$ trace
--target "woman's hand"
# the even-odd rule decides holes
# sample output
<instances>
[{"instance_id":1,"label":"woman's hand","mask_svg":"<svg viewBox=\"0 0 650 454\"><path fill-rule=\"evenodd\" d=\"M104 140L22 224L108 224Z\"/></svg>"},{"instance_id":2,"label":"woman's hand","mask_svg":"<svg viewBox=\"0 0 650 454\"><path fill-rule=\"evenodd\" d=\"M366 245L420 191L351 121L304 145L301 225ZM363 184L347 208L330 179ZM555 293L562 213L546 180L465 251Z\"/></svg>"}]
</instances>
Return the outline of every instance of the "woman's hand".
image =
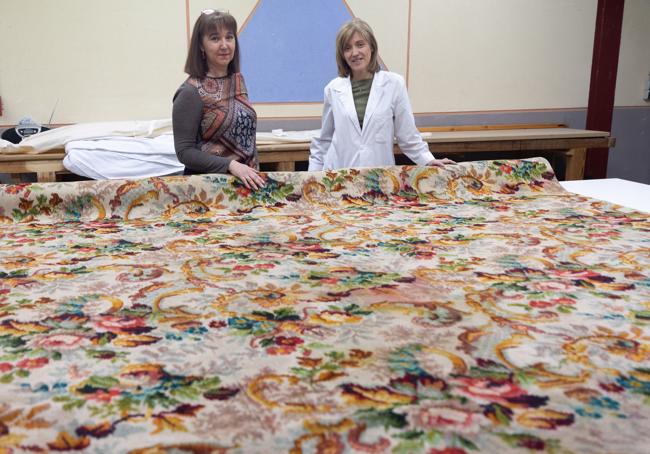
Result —
<instances>
[{"instance_id":1,"label":"woman's hand","mask_svg":"<svg viewBox=\"0 0 650 454\"><path fill-rule=\"evenodd\" d=\"M229 165L228 169L230 173L240 179L245 186L249 189L256 190L264 186L265 180L258 171L250 167L235 160L232 160Z\"/></svg>"},{"instance_id":2,"label":"woman's hand","mask_svg":"<svg viewBox=\"0 0 650 454\"><path fill-rule=\"evenodd\" d=\"M425 165L429 166L442 167L446 165L449 165L456 164L456 162L447 158L442 158L444 159L434 159L430 161Z\"/></svg>"}]
</instances>

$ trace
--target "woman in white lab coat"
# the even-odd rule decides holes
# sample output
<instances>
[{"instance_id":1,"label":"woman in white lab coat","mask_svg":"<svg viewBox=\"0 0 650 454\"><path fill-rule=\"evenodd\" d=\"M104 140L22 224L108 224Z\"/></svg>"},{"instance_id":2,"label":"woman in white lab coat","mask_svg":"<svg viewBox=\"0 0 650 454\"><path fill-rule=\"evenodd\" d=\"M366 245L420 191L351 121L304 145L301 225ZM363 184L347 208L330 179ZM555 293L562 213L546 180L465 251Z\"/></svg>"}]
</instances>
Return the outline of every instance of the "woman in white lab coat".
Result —
<instances>
[{"instance_id":1,"label":"woman in white lab coat","mask_svg":"<svg viewBox=\"0 0 650 454\"><path fill-rule=\"evenodd\" d=\"M373 32L367 23L359 19L354 19L342 26L336 37L336 54L339 76L325 87L323 115L320 136L313 139L310 148L309 171L356 167L390 166L395 164L392 139L396 136L399 147L411 160L420 165L440 166L455 163L448 159L436 160L416 128L404 80L399 74L381 70L377 61L377 44Z\"/></svg>"}]
</instances>

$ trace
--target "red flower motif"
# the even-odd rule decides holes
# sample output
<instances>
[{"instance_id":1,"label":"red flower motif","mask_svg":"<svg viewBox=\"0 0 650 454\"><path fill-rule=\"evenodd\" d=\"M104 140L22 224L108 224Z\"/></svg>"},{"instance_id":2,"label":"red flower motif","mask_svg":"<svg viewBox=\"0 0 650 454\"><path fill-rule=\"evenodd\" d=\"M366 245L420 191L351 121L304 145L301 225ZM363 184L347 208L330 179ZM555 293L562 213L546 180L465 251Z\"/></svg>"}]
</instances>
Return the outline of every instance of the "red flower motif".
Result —
<instances>
[{"instance_id":1,"label":"red flower motif","mask_svg":"<svg viewBox=\"0 0 650 454\"><path fill-rule=\"evenodd\" d=\"M608 392L619 393L624 391L626 389L615 383L600 383L599 385L601 389L602 389Z\"/></svg>"},{"instance_id":2,"label":"red flower motif","mask_svg":"<svg viewBox=\"0 0 650 454\"><path fill-rule=\"evenodd\" d=\"M530 302L530 306L533 307L543 309L551 307L558 305L575 305L575 300L571 298L565 297L555 298L549 301L543 301L535 300Z\"/></svg>"},{"instance_id":3,"label":"red flower motif","mask_svg":"<svg viewBox=\"0 0 650 454\"><path fill-rule=\"evenodd\" d=\"M50 205L55 206L56 206L63 202L63 199L56 193L54 193L50 198L48 202Z\"/></svg>"},{"instance_id":4,"label":"red flower motif","mask_svg":"<svg viewBox=\"0 0 650 454\"><path fill-rule=\"evenodd\" d=\"M454 380L454 384L462 384L457 389L460 393L489 402L494 402L504 404L508 403L507 399L521 396L527 394L524 390L509 381L497 381L486 378L459 378Z\"/></svg>"},{"instance_id":5,"label":"red flower motif","mask_svg":"<svg viewBox=\"0 0 650 454\"><path fill-rule=\"evenodd\" d=\"M6 362L0 363L0 373L4 373L9 371L14 368L13 367L12 364Z\"/></svg>"},{"instance_id":6,"label":"red flower motif","mask_svg":"<svg viewBox=\"0 0 650 454\"><path fill-rule=\"evenodd\" d=\"M286 346L280 345L282 346L273 346L266 348L266 352L271 355L287 355L292 353L296 350L296 346Z\"/></svg>"},{"instance_id":7,"label":"red flower motif","mask_svg":"<svg viewBox=\"0 0 650 454\"><path fill-rule=\"evenodd\" d=\"M248 271L254 269L254 267L249 265L238 265L233 268L233 271Z\"/></svg>"},{"instance_id":8,"label":"red flower motif","mask_svg":"<svg viewBox=\"0 0 650 454\"><path fill-rule=\"evenodd\" d=\"M291 337L279 336L275 338L275 341L276 345L289 346L295 346L304 343L304 342L305 341L300 338L296 337Z\"/></svg>"},{"instance_id":9,"label":"red flower motif","mask_svg":"<svg viewBox=\"0 0 650 454\"><path fill-rule=\"evenodd\" d=\"M251 194L251 190L243 186L236 189L237 194L241 196L242 197L247 197Z\"/></svg>"},{"instance_id":10,"label":"red flower motif","mask_svg":"<svg viewBox=\"0 0 650 454\"><path fill-rule=\"evenodd\" d=\"M429 452L428 454L467 454L467 453L464 449L458 448L445 448L440 450L438 449L432 448Z\"/></svg>"},{"instance_id":11,"label":"red flower motif","mask_svg":"<svg viewBox=\"0 0 650 454\"><path fill-rule=\"evenodd\" d=\"M546 292L558 292L565 291L571 288L571 284L561 281L543 281L539 282L535 282L530 285L535 290Z\"/></svg>"},{"instance_id":12,"label":"red flower motif","mask_svg":"<svg viewBox=\"0 0 650 454\"><path fill-rule=\"evenodd\" d=\"M587 279L599 276L599 274L593 271L585 269L576 270L564 269L557 269L555 270L551 270L549 273L558 276L565 277L573 279L581 278L582 279Z\"/></svg>"},{"instance_id":13,"label":"red flower motif","mask_svg":"<svg viewBox=\"0 0 650 454\"><path fill-rule=\"evenodd\" d=\"M339 281L338 280L337 278L324 278L320 280L321 285L322 284L335 284Z\"/></svg>"},{"instance_id":14,"label":"red flower motif","mask_svg":"<svg viewBox=\"0 0 650 454\"><path fill-rule=\"evenodd\" d=\"M560 298L556 298L551 301L554 303L560 305L573 305L575 304L575 300L571 298L566 297L562 297Z\"/></svg>"},{"instance_id":15,"label":"red flower motif","mask_svg":"<svg viewBox=\"0 0 650 454\"><path fill-rule=\"evenodd\" d=\"M34 347L58 349L73 348L80 344L87 338L73 334L66 334L60 333L56 334L47 335L35 339L31 345Z\"/></svg>"},{"instance_id":16,"label":"red flower motif","mask_svg":"<svg viewBox=\"0 0 650 454\"><path fill-rule=\"evenodd\" d=\"M97 327L109 332L128 334L141 331L141 329L146 327L145 321L141 318L109 316L102 316L96 323Z\"/></svg>"},{"instance_id":17,"label":"red flower motif","mask_svg":"<svg viewBox=\"0 0 650 454\"><path fill-rule=\"evenodd\" d=\"M257 269L270 269L275 267L275 265L271 264L258 264L254 265L237 265L233 267L233 271L247 271Z\"/></svg>"},{"instance_id":18,"label":"red flower motif","mask_svg":"<svg viewBox=\"0 0 650 454\"><path fill-rule=\"evenodd\" d=\"M509 165L505 164L503 164L500 166L500 170L505 173L508 174L512 173L513 168Z\"/></svg>"},{"instance_id":19,"label":"red flower motif","mask_svg":"<svg viewBox=\"0 0 650 454\"><path fill-rule=\"evenodd\" d=\"M94 400L108 403L115 397L119 396L121 391L116 388L112 388L107 392L103 390L99 390L91 394L84 396L89 400Z\"/></svg>"},{"instance_id":20,"label":"red flower motif","mask_svg":"<svg viewBox=\"0 0 650 454\"><path fill-rule=\"evenodd\" d=\"M31 200L24 198L21 197L20 199L19 208L24 211L27 211L31 209L33 205L33 200Z\"/></svg>"},{"instance_id":21,"label":"red flower motif","mask_svg":"<svg viewBox=\"0 0 650 454\"><path fill-rule=\"evenodd\" d=\"M477 413L458 407L446 405L425 404L420 406L403 407L412 426L419 429L427 430L434 429L438 430L465 433L478 433L482 425L487 424L487 421L481 413Z\"/></svg>"},{"instance_id":22,"label":"red flower motif","mask_svg":"<svg viewBox=\"0 0 650 454\"><path fill-rule=\"evenodd\" d=\"M619 235L618 232L594 232L587 235L591 238L603 238L617 236Z\"/></svg>"},{"instance_id":23,"label":"red flower motif","mask_svg":"<svg viewBox=\"0 0 650 454\"><path fill-rule=\"evenodd\" d=\"M5 187L5 192L12 195L20 193L23 189L31 184L32 183L18 183L20 184L15 184L9 185Z\"/></svg>"},{"instance_id":24,"label":"red flower motif","mask_svg":"<svg viewBox=\"0 0 650 454\"><path fill-rule=\"evenodd\" d=\"M17 367L23 369L34 369L42 367L49 363L49 359L45 357L36 358L32 359L33 358L24 359L20 361L16 364Z\"/></svg>"}]
</instances>

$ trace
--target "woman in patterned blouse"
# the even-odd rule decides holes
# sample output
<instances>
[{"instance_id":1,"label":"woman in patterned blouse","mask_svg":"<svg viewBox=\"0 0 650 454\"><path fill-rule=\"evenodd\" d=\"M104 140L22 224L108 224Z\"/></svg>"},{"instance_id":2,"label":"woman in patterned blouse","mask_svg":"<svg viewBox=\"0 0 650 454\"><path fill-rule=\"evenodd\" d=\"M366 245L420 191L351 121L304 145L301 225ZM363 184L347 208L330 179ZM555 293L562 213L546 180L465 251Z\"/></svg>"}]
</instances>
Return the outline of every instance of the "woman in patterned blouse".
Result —
<instances>
[{"instance_id":1,"label":"woman in patterned blouse","mask_svg":"<svg viewBox=\"0 0 650 454\"><path fill-rule=\"evenodd\" d=\"M243 77L239 71L239 50L236 19L228 13L205 9L195 23L186 60L185 71L189 76L174 95L172 119L176 154L186 168L186 173L230 173L239 178L249 189L258 189L264 185L264 179L258 172L258 158L256 146L256 113L249 101Z\"/></svg>"}]
</instances>

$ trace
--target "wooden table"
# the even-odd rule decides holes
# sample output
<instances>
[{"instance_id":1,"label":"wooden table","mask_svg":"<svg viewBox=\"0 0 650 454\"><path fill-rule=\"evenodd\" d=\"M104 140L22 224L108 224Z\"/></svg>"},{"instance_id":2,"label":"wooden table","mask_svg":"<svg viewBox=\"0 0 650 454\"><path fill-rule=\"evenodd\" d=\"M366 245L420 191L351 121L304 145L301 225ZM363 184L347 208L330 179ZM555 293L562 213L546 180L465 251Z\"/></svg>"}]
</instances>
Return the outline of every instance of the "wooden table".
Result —
<instances>
[{"instance_id":1,"label":"wooden table","mask_svg":"<svg viewBox=\"0 0 650 454\"><path fill-rule=\"evenodd\" d=\"M524 154L530 157L536 156L536 152L553 152L563 155L566 159L565 180L579 180L583 178L586 152L590 148L607 148L615 146L615 139L607 132L554 127L556 128L545 128L502 130L495 129L422 132L423 138L435 156L467 157L477 153L490 152L503 159ZM65 154L63 150L57 149L45 153L31 154L0 155L0 173L21 173L36 172L38 182L56 181L56 172L67 172L62 163ZM296 162L307 161L309 156L309 142L291 143L257 144L261 163L276 164L276 171L294 171ZM396 145L396 154L402 153Z\"/></svg>"},{"instance_id":2,"label":"wooden table","mask_svg":"<svg viewBox=\"0 0 650 454\"><path fill-rule=\"evenodd\" d=\"M583 178L586 155L586 150L590 148L609 148L615 146L615 141L608 132L573 129L569 128L533 128L535 129L422 132L422 136L435 156L444 155L453 158L457 155L468 155L489 152L506 159L515 153L532 157L536 156L536 152L554 152L562 155L566 158L565 180L579 180ZM278 171L294 171L296 162L309 160L309 143L293 143L291 144L264 144L258 145L261 163L278 163ZM396 145L395 154L401 154L399 149Z\"/></svg>"}]
</instances>

